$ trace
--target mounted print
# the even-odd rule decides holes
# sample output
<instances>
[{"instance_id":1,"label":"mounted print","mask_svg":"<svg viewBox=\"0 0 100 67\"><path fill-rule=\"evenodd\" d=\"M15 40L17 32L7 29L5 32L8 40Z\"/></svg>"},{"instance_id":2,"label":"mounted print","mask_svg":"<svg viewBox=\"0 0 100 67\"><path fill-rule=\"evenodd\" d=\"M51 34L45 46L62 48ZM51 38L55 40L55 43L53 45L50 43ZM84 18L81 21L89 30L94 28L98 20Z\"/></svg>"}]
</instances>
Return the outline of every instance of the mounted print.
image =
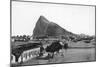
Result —
<instances>
[{"instance_id":1,"label":"mounted print","mask_svg":"<svg viewBox=\"0 0 100 67\"><path fill-rule=\"evenodd\" d=\"M31 66L36 65L51 64L70 63L87 62L96 61L96 31L95 26L96 22L96 11L95 13L96 6L94 5L73 4L61 3L42 2L31 1L27 1L13 0L11 2L11 25L11 42L10 61L11 61L10 63L12 67L21 66Z\"/></svg>"}]
</instances>

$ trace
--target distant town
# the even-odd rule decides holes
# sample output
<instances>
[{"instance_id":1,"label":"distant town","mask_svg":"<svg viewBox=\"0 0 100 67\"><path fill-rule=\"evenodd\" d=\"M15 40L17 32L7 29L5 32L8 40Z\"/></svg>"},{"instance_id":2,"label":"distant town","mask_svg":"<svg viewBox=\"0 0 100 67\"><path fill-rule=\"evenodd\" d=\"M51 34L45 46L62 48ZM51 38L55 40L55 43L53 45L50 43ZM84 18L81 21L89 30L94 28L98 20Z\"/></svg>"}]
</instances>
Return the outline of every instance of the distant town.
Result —
<instances>
[{"instance_id":1,"label":"distant town","mask_svg":"<svg viewBox=\"0 0 100 67\"><path fill-rule=\"evenodd\" d=\"M52 40L63 39L67 39L68 41L68 39L72 41L84 40L88 40L91 41L95 40L95 35L91 36L83 34L79 34L81 35L73 36L64 36L66 35L58 36L34 36L34 37L30 35L21 35L11 36L11 41L14 42L20 41L21 42L27 42L33 40Z\"/></svg>"}]
</instances>

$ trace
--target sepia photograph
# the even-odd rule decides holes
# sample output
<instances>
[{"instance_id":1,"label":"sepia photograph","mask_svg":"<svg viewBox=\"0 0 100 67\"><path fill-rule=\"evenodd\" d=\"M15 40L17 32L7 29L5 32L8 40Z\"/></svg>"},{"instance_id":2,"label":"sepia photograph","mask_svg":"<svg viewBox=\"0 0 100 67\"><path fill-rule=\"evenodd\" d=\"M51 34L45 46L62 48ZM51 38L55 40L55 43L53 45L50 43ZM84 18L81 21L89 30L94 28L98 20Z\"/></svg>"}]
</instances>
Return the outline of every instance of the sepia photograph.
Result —
<instances>
[{"instance_id":1,"label":"sepia photograph","mask_svg":"<svg viewBox=\"0 0 100 67\"><path fill-rule=\"evenodd\" d=\"M96 18L96 6L94 5L72 4L64 3L40 2L32 1L24 1L16 0L12 0L10 4L11 13L11 17L10 32L11 30L10 37L10 63L11 67L24 66L25 66L44 65L49 64L73 63L88 62L95 62L96 60Z\"/></svg>"}]
</instances>

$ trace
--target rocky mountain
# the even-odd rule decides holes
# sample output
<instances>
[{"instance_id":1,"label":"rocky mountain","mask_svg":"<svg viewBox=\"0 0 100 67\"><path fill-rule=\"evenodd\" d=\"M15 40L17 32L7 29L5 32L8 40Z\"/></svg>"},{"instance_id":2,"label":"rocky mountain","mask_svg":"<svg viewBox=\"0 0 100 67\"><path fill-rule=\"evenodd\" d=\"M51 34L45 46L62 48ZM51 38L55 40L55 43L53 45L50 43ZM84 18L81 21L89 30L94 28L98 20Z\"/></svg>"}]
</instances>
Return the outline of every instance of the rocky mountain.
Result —
<instances>
[{"instance_id":1,"label":"rocky mountain","mask_svg":"<svg viewBox=\"0 0 100 67\"><path fill-rule=\"evenodd\" d=\"M53 22L51 22L44 17L45 16L40 16L33 31L33 36L55 36L68 35L72 35L74 34L66 30L57 24Z\"/></svg>"}]
</instances>

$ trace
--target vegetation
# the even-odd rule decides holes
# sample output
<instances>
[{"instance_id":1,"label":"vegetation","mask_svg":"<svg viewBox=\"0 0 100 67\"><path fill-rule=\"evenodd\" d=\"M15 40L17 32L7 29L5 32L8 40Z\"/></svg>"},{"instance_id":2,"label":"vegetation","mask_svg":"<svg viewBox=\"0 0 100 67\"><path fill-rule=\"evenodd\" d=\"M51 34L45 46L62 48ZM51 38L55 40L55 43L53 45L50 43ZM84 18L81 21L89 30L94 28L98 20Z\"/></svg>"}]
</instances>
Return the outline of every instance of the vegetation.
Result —
<instances>
[{"instance_id":1,"label":"vegetation","mask_svg":"<svg viewBox=\"0 0 100 67\"><path fill-rule=\"evenodd\" d=\"M25 41L25 42L30 40L31 37L28 35L16 35L18 36L13 36L11 37L12 41L16 42L17 41Z\"/></svg>"}]
</instances>

